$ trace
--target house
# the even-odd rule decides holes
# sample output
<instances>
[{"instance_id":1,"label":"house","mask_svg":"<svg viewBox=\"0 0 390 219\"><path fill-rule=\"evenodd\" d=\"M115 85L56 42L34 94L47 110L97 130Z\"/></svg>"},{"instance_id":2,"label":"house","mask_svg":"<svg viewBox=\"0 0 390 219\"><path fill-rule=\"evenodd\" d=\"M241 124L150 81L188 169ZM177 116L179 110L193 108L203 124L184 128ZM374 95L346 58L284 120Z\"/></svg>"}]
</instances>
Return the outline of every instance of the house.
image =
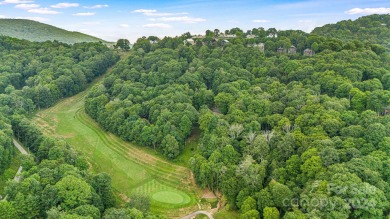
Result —
<instances>
[{"instance_id":1,"label":"house","mask_svg":"<svg viewBox=\"0 0 390 219\"><path fill-rule=\"evenodd\" d=\"M388 106L384 108L384 115L390 115L390 106Z\"/></svg>"},{"instance_id":2,"label":"house","mask_svg":"<svg viewBox=\"0 0 390 219\"><path fill-rule=\"evenodd\" d=\"M280 54L285 53L285 49L281 47L280 46L277 50L277 54L278 53Z\"/></svg>"},{"instance_id":3,"label":"house","mask_svg":"<svg viewBox=\"0 0 390 219\"><path fill-rule=\"evenodd\" d=\"M192 38L195 39L203 39L206 37L203 35L193 35Z\"/></svg>"},{"instance_id":4,"label":"house","mask_svg":"<svg viewBox=\"0 0 390 219\"><path fill-rule=\"evenodd\" d=\"M217 45L218 41L214 38L213 38L209 40L202 40L202 45L210 45L214 46Z\"/></svg>"},{"instance_id":5,"label":"house","mask_svg":"<svg viewBox=\"0 0 390 219\"><path fill-rule=\"evenodd\" d=\"M230 42L227 40L222 40L221 43L222 46L224 46L228 44Z\"/></svg>"},{"instance_id":6,"label":"house","mask_svg":"<svg viewBox=\"0 0 390 219\"><path fill-rule=\"evenodd\" d=\"M236 34L226 34L218 36L218 38L222 39L235 38L237 37Z\"/></svg>"},{"instance_id":7,"label":"house","mask_svg":"<svg viewBox=\"0 0 390 219\"><path fill-rule=\"evenodd\" d=\"M150 44L155 45L153 44L158 44L158 41L156 40L150 40Z\"/></svg>"},{"instance_id":8,"label":"house","mask_svg":"<svg viewBox=\"0 0 390 219\"><path fill-rule=\"evenodd\" d=\"M305 48L303 55L306 56L314 56L315 55L315 51L308 48L306 50Z\"/></svg>"},{"instance_id":9,"label":"house","mask_svg":"<svg viewBox=\"0 0 390 219\"><path fill-rule=\"evenodd\" d=\"M246 38L251 39L256 38L256 35L249 34L251 35L247 35Z\"/></svg>"},{"instance_id":10,"label":"house","mask_svg":"<svg viewBox=\"0 0 390 219\"><path fill-rule=\"evenodd\" d=\"M288 47L288 52L287 50L288 54L296 54L296 47L292 45L289 49Z\"/></svg>"},{"instance_id":11,"label":"house","mask_svg":"<svg viewBox=\"0 0 390 219\"><path fill-rule=\"evenodd\" d=\"M183 41L184 45L195 45L195 41L192 39L187 39Z\"/></svg>"},{"instance_id":12,"label":"house","mask_svg":"<svg viewBox=\"0 0 390 219\"><path fill-rule=\"evenodd\" d=\"M236 34L229 34L224 36L226 38L236 38L237 37Z\"/></svg>"},{"instance_id":13,"label":"house","mask_svg":"<svg viewBox=\"0 0 390 219\"><path fill-rule=\"evenodd\" d=\"M265 49L264 44L265 43L259 43L257 44L248 44L247 47L250 47L257 48L262 52L264 52L264 47Z\"/></svg>"},{"instance_id":14,"label":"house","mask_svg":"<svg viewBox=\"0 0 390 219\"><path fill-rule=\"evenodd\" d=\"M267 37L268 38L277 38L278 37L277 33L269 33Z\"/></svg>"}]
</instances>

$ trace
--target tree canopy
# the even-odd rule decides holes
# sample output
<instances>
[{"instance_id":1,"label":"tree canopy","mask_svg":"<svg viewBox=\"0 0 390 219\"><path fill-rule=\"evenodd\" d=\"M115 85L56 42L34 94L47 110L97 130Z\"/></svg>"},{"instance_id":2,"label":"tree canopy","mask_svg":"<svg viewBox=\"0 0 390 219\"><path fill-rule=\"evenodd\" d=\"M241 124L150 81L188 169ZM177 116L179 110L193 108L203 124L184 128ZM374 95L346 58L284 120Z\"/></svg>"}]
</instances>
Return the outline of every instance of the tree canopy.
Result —
<instances>
[{"instance_id":1,"label":"tree canopy","mask_svg":"<svg viewBox=\"0 0 390 219\"><path fill-rule=\"evenodd\" d=\"M244 218L280 218L314 218L333 217L337 218L382 217L389 214L389 180L386 168L390 163L388 151L389 119L384 110L390 103L390 92L388 88L389 54L376 45L383 42L381 37L361 41L342 37L329 37L324 34L307 34L301 31L281 31L256 29L246 33L235 28L224 33L237 35L225 45L218 42L221 31L207 31L205 38L191 45L181 43L189 37L185 35L174 38L166 37L153 44L145 38L139 39L135 44L128 59L120 62L101 84L95 86L86 98L86 112L104 128L129 141L155 149L170 159L175 159L183 150L186 141L195 127L202 131L196 154L189 161L198 185L223 193L231 207L238 209ZM297 53L277 52L278 47L289 48L294 45ZM263 42L266 50L262 51L251 45ZM374 16L365 20L388 19L388 15ZM315 55L305 55L305 49L315 50ZM360 25L359 20L351 23L351 27ZM338 28L329 25L329 33ZM249 33L254 34L257 38L246 38ZM379 35L385 32L382 27ZM343 34L334 31L336 36Z\"/></svg>"}]
</instances>

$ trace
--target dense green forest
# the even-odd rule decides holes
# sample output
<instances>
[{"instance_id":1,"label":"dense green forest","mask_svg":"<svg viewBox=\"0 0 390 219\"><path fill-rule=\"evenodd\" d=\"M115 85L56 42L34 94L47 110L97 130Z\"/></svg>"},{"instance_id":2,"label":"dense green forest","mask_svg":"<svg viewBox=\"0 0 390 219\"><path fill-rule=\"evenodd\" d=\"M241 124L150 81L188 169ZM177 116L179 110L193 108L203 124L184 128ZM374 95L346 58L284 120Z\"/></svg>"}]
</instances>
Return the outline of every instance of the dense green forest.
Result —
<instances>
[{"instance_id":1,"label":"dense green forest","mask_svg":"<svg viewBox=\"0 0 390 219\"><path fill-rule=\"evenodd\" d=\"M72 44L74 43L91 42L105 42L104 40L82 33L69 31L46 24L35 21L23 19L0 19L0 35L8 36L26 40L38 42L51 41L55 40L60 42Z\"/></svg>"},{"instance_id":2,"label":"dense green forest","mask_svg":"<svg viewBox=\"0 0 390 219\"><path fill-rule=\"evenodd\" d=\"M12 116L21 115L27 115L33 112L37 108L52 106L51 105L61 98L72 95L84 89L91 80L102 73L117 60L116 56L104 46L100 44L77 44L73 46L56 42L34 43L7 37L0 37L0 58L1 62L0 71L0 90L2 133L2 149L0 167L1 174L7 166L14 153L11 138L12 134L12 130L9 122ZM38 148L31 147L34 152Z\"/></svg>"},{"instance_id":3,"label":"dense green forest","mask_svg":"<svg viewBox=\"0 0 390 219\"><path fill-rule=\"evenodd\" d=\"M237 28L224 32L238 35L227 42L217 38L219 30L207 31L205 38L197 39L193 46L182 42L192 36L188 33L176 38L166 37L160 40L155 37L141 38L136 42L128 58L119 62L102 83L94 87L86 99L86 112L105 129L118 135L122 138L158 150L169 159L174 159L184 150L185 142L195 127L201 129L201 137L196 154L189 162L198 184L223 194L230 209L237 209L243 218L385 218L390 212L390 116L385 114L385 108L390 106L390 56L382 41L389 28L369 29L362 37L377 34L378 38L363 40L346 38L345 34L337 32L337 27L330 25L322 28L327 28L326 33L334 33L331 38L317 30L315 35L291 30L286 31L266 30L259 28L245 32ZM359 22L375 23L379 19L389 21L389 15L372 15L353 22L349 26L359 29L364 26ZM265 51L253 46L254 43L264 43ZM303 55L305 49L310 49L316 53ZM286 48L295 48L296 52L286 52ZM257 38L245 38L255 34Z\"/></svg>"},{"instance_id":4,"label":"dense green forest","mask_svg":"<svg viewBox=\"0 0 390 219\"><path fill-rule=\"evenodd\" d=\"M126 58L119 61L119 55L101 43L77 43L70 45L59 42L33 42L0 36L0 175L9 165L16 152L11 139L15 137L31 151L31 156L21 156L23 170L20 182L10 180L5 188L6 198L0 202L0 218L162 218L149 213L150 203L149 198L135 193L126 204L119 208L111 186L111 177L106 173L90 173L90 163L64 140L45 136L29 118L37 110L51 106L61 99L82 92L93 80L115 64L112 70L101 83L92 88L85 101L85 111L105 129L127 140L158 151L168 159L175 160L184 150L187 140L195 129L201 131L199 144L191 150L195 154L187 163L192 168L197 184L223 196L221 201L227 209L239 211L241 218L386 218L390 213L390 69L390 56L388 48L389 15L372 15L353 21L345 21L315 29L311 34L300 31L255 28L246 32L236 27L223 33L237 36L226 41L218 29L206 31L205 37L196 38L193 45L184 40L192 38L190 32L178 37L145 37L138 39Z\"/></svg>"},{"instance_id":5,"label":"dense green forest","mask_svg":"<svg viewBox=\"0 0 390 219\"><path fill-rule=\"evenodd\" d=\"M314 34L341 39L345 42L350 41L356 40L364 43L369 42L375 44L380 44L390 49L390 17L387 15L372 15L359 18L355 21L347 20L341 21L334 24L330 24L320 27L315 28L312 32Z\"/></svg>"},{"instance_id":6,"label":"dense green forest","mask_svg":"<svg viewBox=\"0 0 390 219\"><path fill-rule=\"evenodd\" d=\"M86 159L80 155L69 145L63 140L44 136L34 123L29 120L29 116L37 109L51 106L60 99L73 95L85 89L89 82L106 71L111 66L117 62L119 56L101 43L83 43L71 45L55 42L36 43L7 37L0 37L0 75L1 79L0 92L0 175L6 169L15 153L12 141L13 136L23 143L33 154L21 158L23 170L20 182L10 180L5 188L6 200L0 201L0 218L129 218L157 218L153 216L148 216L148 200L141 196L135 198L123 208L115 209L116 201L111 186L111 177L104 173L93 174L88 172L89 165Z\"/></svg>"}]
</instances>

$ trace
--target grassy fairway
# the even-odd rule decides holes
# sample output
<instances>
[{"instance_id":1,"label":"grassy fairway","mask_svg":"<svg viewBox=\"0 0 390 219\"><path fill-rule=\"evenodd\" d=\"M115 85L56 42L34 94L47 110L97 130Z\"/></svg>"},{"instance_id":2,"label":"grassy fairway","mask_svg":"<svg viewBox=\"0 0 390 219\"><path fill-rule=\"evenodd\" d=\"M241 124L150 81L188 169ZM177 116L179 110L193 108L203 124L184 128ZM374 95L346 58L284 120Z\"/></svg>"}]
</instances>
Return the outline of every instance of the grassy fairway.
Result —
<instances>
[{"instance_id":1,"label":"grassy fairway","mask_svg":"<svg viewBox=\"0 0 390 219\"><path fill-rule=\"evenodd\" d=\"M86 91L74 96L63 100L53 107L42 111L38 112L34 118L35 122L43 131L46 134L63 138L77 150L87 157L91 165L93 172L107 172L112 178L112 185L120 197L124 200L133 192L140 192L149 195L151 199L152 208L152 212L165 214L172 218L182 216L191 211L196 210L196 199L199 194L199 191L193 181L190 170L182 166L176 165L161 158L151 149L140 147L124 141L112 134L104 131L84 112L84 99Z\"/></svg>"}]
</instances>

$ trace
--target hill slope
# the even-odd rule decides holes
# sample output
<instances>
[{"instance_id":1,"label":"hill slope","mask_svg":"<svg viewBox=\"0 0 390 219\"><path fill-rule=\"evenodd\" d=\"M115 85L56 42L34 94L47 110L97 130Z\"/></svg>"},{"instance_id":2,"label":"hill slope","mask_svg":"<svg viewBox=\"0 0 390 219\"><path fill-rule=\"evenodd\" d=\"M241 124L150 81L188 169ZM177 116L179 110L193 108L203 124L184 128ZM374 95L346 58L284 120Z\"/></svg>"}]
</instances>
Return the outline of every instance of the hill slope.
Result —
<instances>
[{"instance_id":1,"label":"hill slope","mask_svg":"<svg viewBox=\"0 0 390 219\"><path fill-rule=\"evenodd\" d=\"M335 24L328 24L321 27L315 28L312 32L312 34L315 34L328 37L332 37L337 38L344 41L353 40L360 40L358 41L380 44L390 49L390 15L389 14L385 15L373 15L361 17L354 21L350 20L345 20L338 22Z\"/></svg>"},{"instance_id":2,"label":"hill slope","mask_svg":"<svg viewBox=\"0 0 390 219\"><path fill-rule=\"evenodd\" d=\"M0 35L3 35L31 41L35 41L39 42L56 40L62 42L71 44L75 43L84 42L105 42L105 41L95 37L85 34L78 32L73 32L62 29L46 24L35 21L23 19L0 19Z\"/></svg>"}]
</instances>

